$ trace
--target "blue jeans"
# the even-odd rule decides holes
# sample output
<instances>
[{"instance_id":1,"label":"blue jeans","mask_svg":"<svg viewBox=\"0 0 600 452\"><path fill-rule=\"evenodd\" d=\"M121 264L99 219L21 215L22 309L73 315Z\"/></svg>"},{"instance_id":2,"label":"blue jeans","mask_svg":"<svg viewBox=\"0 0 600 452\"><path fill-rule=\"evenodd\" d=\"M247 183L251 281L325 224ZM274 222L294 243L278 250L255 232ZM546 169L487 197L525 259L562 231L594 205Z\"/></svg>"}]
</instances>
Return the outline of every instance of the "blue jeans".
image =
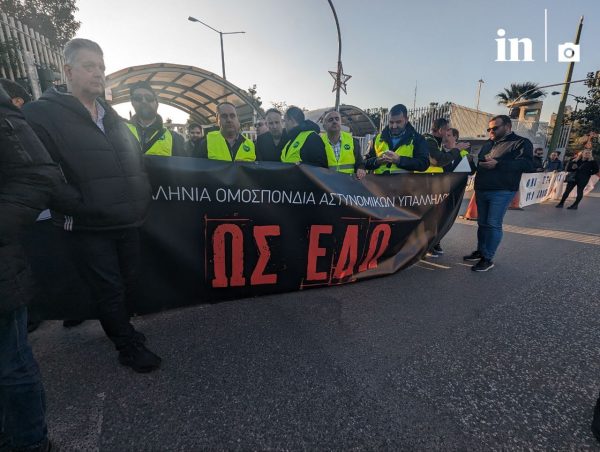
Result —
<instances>
[{"instance_id":1,"label":"blue jeans","mask_svg":"<svg viewBox=\"0 0 600 452\"><path fill-rule=\"evenodd\" d=\"M510 204L516 193L515 191L501 190L482 190L476 192L476 201L478 213L478 229L477 233L478 243L478 251L487 259L492 260L501 241L503 233L502 230L502 224L504 216Z\"/></svg>"},{"instance_id":2,"label":"blue jeans","mask_svg":"<svg viewBox=\"0 0 600 452\"><path fill-rule=\"evenodd\" d=\"M41 381L38 367L33 357L31 348L27 341L27 310L24 306L12 311L0 314L0 444L14 449L31 447L44 442L47 437L47 430L45 418L45 394Z\"/></svg>"}]
</instances>

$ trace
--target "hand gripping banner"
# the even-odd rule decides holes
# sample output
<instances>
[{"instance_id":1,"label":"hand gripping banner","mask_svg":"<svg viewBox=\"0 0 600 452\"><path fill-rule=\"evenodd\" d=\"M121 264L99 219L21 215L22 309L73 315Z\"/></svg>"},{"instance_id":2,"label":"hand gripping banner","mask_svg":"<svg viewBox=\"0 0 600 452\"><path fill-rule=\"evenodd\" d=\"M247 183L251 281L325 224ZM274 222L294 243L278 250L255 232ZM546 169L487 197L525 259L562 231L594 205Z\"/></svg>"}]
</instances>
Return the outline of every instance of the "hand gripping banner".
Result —
<instances>
[{"instance_id":1,"label":"hand gripping banner","mask_svg":"<svg viewBox=\"0 0 600 452\"><path fill-rule=\"evenodd\" d=\"M467 180L467 173L430 174L368 175L362 182L349 175L310 166L263 162L233 163L200 159L151 157L146 162L152 186L153 199L148 218L142 230L142 261L139 287L130 307L133 312L143 314L189 305L350 283L366 278L391 274L413 264L451 228L459 210ZM53 274L68 274L71 281L53 281L52 297L41 297L35 308L46 318L95 317L91 302L83 301L85 290L74 290L73 269L65 256L50 258L38 239L37 254L46 254L46 261L53 264ZM60 235L68 232L52 231L54 252ZM63 272L56 270L62 266L71 266Z\"/></svg>"}]
</instances>

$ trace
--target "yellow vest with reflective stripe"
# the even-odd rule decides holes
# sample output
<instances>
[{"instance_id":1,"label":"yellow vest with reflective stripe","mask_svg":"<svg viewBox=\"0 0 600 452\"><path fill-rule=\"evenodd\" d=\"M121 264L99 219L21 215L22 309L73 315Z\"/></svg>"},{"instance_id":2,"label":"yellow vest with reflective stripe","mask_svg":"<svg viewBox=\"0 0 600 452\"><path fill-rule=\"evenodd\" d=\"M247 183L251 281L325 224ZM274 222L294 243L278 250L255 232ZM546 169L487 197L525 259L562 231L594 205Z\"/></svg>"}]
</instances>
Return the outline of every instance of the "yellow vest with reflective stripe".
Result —
<instances>
[{"instance_id":1,"label":"yellow vest with reflective stripe","mask_svg":"<svg viewBox=\"0 0 600 452\"><path fill-rule=\"evenodd\" d=\"M321 137L325 145L329 169L344 173L353 174L355 170L354 141L352 136L350 133L342 131L340 135L341 142L340 145L340 153L339 160L336 160L335 153L326 133L322 133Z\"/></svg>"},{"instance_id":2,"label":"yellow vest with reflective stripe","mask_svg":"<svg viewBox=\"0 0 600 452\"><path fill-rule=\"evenodd\" d=\"M207 143L208 158L213 160L232 161L232 157L226 141L220 131L213 131L208 133L206 137ZM235 154L235 161L256 161L255 145L252 141L244 137L244 141L240 145Z\"/></svg>"},{"instance_id":3,"label":"yellow vest with reflective stripe","mask_svg":"<svg viewBox=\"0 0 600 452\"><path fill-rule=\"evenodd\" d=\"M282 150L281 157L281 161L285 163L294 163L301 162L300 150L306 141L309 135L317 132L311 131L303 131L298 134L294 140L295 141L289 140Z\"/></svg>"},{"instance_id":4,"label":"yellow vest with reflective stripe","mask_svg":"<svg viewBox=\"0 0 600 452\"><path fill-rule=\"evenodd\" d=\"M144 153L147 155L151 155L172 156L173 141L173 137L171 133L167 128L161 137L157 139L151 147ZM127 123L128 128L138 141L139 143L140 139L135 124ZM150 140L154 138L159 131L157 131L148 139Z\"/></svg>"},{"instance_id":5,"label":"yellow vest with reflective stripe","mask_svg":"<svg viewBox=\"0 0 600 452\"><path fill-rule=\"evenodd\" d=\"M385 174L408 173L409 171L401 168L394 164L383 164L373 171L376 174ZM389 150L388 143L381 139L381 134L378 134L375 139L374 146L377 158L379 157L385 152ZM413 157L414 146L412 138L410 142L399 147L394 151L397 155L407 157Z\"/></svg>"}]
</instances>

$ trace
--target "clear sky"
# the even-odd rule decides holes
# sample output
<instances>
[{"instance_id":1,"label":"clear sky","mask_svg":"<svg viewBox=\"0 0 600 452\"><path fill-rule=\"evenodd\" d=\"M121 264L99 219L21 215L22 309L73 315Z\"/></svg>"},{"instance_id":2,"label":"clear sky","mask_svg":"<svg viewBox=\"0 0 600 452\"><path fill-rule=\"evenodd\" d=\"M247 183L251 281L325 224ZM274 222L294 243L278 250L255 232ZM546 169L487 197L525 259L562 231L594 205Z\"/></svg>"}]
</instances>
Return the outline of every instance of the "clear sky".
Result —
<instances>
[{"instance_id":1,"label":"clear sky","mask_svg":"<svg viewBox=\"0 0 600 452\"><path fill-rule=\"evenodd\" d=\"M575 65L573 80L584 78L587 72L600 70L600 0L410 0L333 0L341 24L344 72L352 76L342 102L364 108L386 106L401 103L412 106L416 81L418 85L416 104L422 106L449 101L474 108L479 78L485 81L481 93L480 110L505 114L506 109L497 105L495 95L512 82L532 81L544 85L564 81L567 64L557 62L557 44L574 40L579 17L585 16L581 42L581 62ZM224 36L227 79L244 90L255 84L266 108L273 101L282 101L311 109L334 105L333 80L327 72L336 68L337 44L335 25L327 0L101 0L78 0L77 19L83 22L77 36L96 40L104 49L107 74L129 66L159 62L167 62L196 66L221 75L219 35L198 23L188 22L187 17L191 15L222 31L243 31L247 34ZM495 62L497 31L500 27L506 30L506 38L531 38L534 62ZM557 108L560 96L550 96L551 88L545 101L542 118L546 120ZM548 9L548 63L544 62L544 9ZM163 109L161 113L183 122L188 116ZM586 92L585 85L572 85L570 93L580 95Z\"/></svg>"}]
</instances>

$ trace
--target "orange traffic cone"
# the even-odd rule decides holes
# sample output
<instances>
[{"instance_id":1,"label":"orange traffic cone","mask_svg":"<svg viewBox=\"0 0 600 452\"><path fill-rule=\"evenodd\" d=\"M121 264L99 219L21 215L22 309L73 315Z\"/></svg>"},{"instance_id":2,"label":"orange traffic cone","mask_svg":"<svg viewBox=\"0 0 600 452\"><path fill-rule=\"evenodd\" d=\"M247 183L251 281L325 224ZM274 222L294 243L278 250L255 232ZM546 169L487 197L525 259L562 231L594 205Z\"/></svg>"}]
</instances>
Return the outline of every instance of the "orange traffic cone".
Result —
<instances>
[{"instance_id":1,"label":"orange traffic cone","mask_svg":"<svg viewBox=\"0 0 600 452\"><path fill-rule=\"evenodd\" d=\"M471 198L466 211L463 217L467 220L473 220L473 221L477 220L478 215L476 201L475 196L475 192L474 192L472 197Z\"/></svg>"},{"instance_id":2,"label":"orange traffic cone","mask_svg":"<svg viewBox=\"0 0 600 452\"><path fill-rule=\"evenodd\" d=\"M517 191L511 203L508 208L511 210L523 210L523 209L519 207L519 202L520 198L519 191Z\"/></svg>"}]
</instances>

